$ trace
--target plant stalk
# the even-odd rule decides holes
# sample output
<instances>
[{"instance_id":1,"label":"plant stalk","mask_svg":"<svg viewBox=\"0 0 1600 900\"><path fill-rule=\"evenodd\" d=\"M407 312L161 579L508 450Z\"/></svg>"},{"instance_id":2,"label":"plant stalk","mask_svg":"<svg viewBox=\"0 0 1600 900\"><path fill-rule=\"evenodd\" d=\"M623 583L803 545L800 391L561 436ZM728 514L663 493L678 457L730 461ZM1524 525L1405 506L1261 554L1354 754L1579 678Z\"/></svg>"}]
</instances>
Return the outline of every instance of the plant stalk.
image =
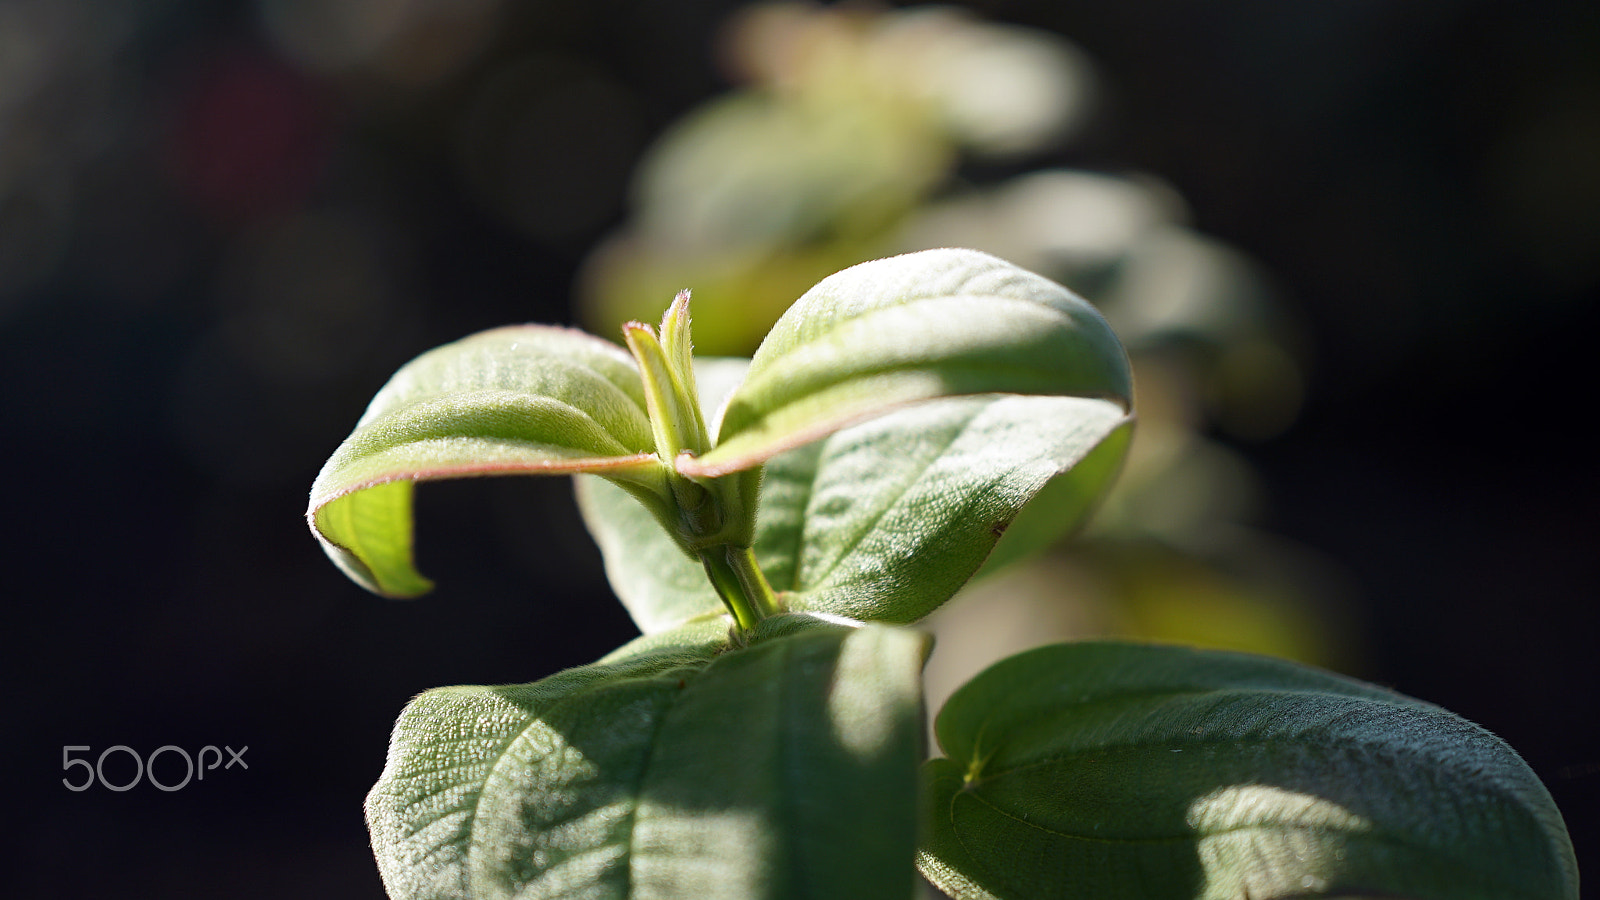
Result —
<instances>
[{"instance_id":1,"label":"plant stalk","mask_svg":"<svg viewBox=\"0 0 1600 900\"><path fill-rule=\"evenodd\" d=\"M756 561L752 548L719 545L700 550L699 555L707 574L719 595L732 614L740 631L750 630L760 621L781 611L777 598Z\"/></svg>"}]
</instances>

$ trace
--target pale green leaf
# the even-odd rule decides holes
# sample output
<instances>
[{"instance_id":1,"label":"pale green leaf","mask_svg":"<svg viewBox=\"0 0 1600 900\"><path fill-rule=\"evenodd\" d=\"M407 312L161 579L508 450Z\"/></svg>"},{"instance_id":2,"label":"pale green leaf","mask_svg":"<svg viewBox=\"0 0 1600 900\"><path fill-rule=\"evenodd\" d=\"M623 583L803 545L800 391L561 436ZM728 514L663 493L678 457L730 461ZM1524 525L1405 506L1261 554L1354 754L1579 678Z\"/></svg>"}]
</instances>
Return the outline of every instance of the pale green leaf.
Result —
<instances>
[{"instance_id":1,"label":"pale green leaf","mask_svg":"<svg viewBox=\"0 0 1600 900\"><path fill-rule=\"evenodd\" d=\"M1134 433L1134 421L1129 417L1063 474L1053 479L1037 492L1006 529L978 575L985 575L1011 563L1029 557L1084 526L1121 472Z\"/></svg>"},{"instance_id":2,"label":"pale green leaf","mask_svg":"<svg viewBox=\"0 0 1600 900\"><path fill-rule=\"evenodd\" d=\"M574 330L533 325L493 329L435 349L404 365L379 392L353 431L323 467L312 489L308 520L325 550L353 578L376 593L407 597L428 590L429 582L416 572L412 559L411 483L422 480L501 474L562 474L592 470L628 484L638 497L665 493L663 468L655 456L639 375L630 357L617 346Z\"/></svg>"},{"instance_id":3,"label":"pale green leaf","mask_svg":"<svg viewBox=\"0 0 1600 900\"><path fill-rule=\"evenodd\" d=\"M726 633L703 625L611 655L612 662L580 667L529 685L442 688L414 699L397 724L385 771L367 800L367 817L385 886L395 900L580 898L734 900L753 898L910 898L912 891L920 706L919 675L926 643L920 634L877 626L857 628L816 623L788 633L778 622L758 629L748 647L728 649Z\"/></svg>"},{"instance_id":4,"label":"pale green leaf","mask_svg":"<svg viewBox=\"0 0 1600 900\"><path fill-rule=\"evenodd\" d=\"M1548 792L1512 749L1488 732L1442 709L1375 686L1278 660L1228 653L1115 643L1079 643L1039 648L998 663L956 692L938 718L936 731L944 755L924 768L925 821L919 865L928 877L958 900L1054 897L1102 900L1234 900L1378 895L1425 900L1577 900L1577 876L1572 847Z\"/></svg>"},{"instance_id":5,"label":"pale green leaf","mask_svg":"<svg viewBox=\"0 0 1600 900\"><path fill-rule=\"evenodd\" d=\"M1115 404L1078 398L985 396L948 399L906 407L775 457L765 467L754 547L756 558L786 608L903 623L916 621L950 598L979 568L1011 521L1048 482L1057 496L1009 549L1011 559L1080 524L1116 474L1131 422ZM578 487L579 505L603 552L610 581L643 632L653 633L722 609L699 563L689 558L626 492L599 479L582 478Z\"/></svg>"},{"instance_id":6,"label":"pale green leaf","mask_svg":"<svg viewBox=\"0 0 1600 900\"><path fill-rule=\"evenodd\" d=\"M690 114L662 137L642 162L638 180L638 231L645 240L669 247L673 257L711 254L721 258L755 245L770 256L791 244L813 242L818 233L837 230L857 234L912 203L942 173L947 157L928 142L926 133L872 105L795 103L762 91L724 97Z\"/></svg>"},{"instance_id":7,"label":"pale green leaf","mask_svg":"<svg viewBox=\"0 0 1600 900\"><path fill-rule=\"evenodd\" d=\"M606 573L612 589L643 634L655 634L692 620L725 611L701 563L687 554L683 548L635 498L617 485L596 477L580 476L574 480L577 502L587 528L601 550Z\"/></svg>"},{"instance_id":8,"label":"pale green leaf","mask_svg":"<svg viewBox=\"0 0 1600 900\"><path fill-rule=\"evenodd\" d=\"M813 447L779 456L768 463L758 524L757 557L788 608L906 624L922 618L950 598L979 568L1025 503L1062 472L1078 503L1057 502L1053 536L1080 523L1116 472L1129 422L1121 408L1103 401L1069 397L984 396L949 399L911 406L842 431ZM1104 442L1111 444L1110 464L1073 468Z\"/></svg>"},{"instance_id":9,"label":"pale green leaf","mask_svg":"<svg viewBox=\"0 0 1600 900\"><path fill-rule=\"evenodd\" d=\"M690 557L653 516L631 493L604 479L579 476L575 481L576 498L586 526L600 548L610 584L640 629L647 635L667 630L696 618L723 613L724 608L699 561ZM694 374L703 408L716 409L742 377L750 361L738 359L704 358L694 360Z\"/></svg>"},{"instance_id":10,"label":"pale green leaf","mask_svg":"<svg viewBox=\"0 0 1600 900\"><path fill-rule=\"evenodd\" d=\"M1122 348L1100 314L1061 285L982 252L945 248L864 263L827 277L804 295L779 320L756 353L747 376L729 398L721 416L717 445L698 460L678 461L679 471L698 477L751 468L777 454L903 404L953 395L995 393L1070 396L1108 399L1126 408L1131 399L1131 374Z\"/></svg>"}]
</instances>

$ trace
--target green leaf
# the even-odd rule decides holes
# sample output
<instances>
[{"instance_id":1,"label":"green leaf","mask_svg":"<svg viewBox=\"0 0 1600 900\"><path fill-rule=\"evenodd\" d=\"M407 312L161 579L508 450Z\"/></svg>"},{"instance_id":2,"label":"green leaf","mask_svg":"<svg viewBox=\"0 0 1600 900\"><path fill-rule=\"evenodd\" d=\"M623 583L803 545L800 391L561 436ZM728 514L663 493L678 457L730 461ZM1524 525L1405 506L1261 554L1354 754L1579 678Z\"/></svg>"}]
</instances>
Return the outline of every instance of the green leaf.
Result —
<instances>
[{"instance_id":1,"label":"green leaf","mask_svg":"<svg viewBox=\"0 0 1600 900\"><path fill-rule=\"evenodd\" d=\"M1023 506L1061 472L1073 488L1078 504L1057 503L1059 529L1079 524L1116 472L1114 464L1073 468L1103 442L1112 444L1113 462L1119 460L1129 422L1121 408L1103 401L1069 397L986 396L950 399L908 407L842 431L810 449L780 455L767 465L755 552L787 608L907 624L926 616L951 597L977 571Z\"/></svg>"},{"instance_id":2,"label":"green leaf","mask_svg":"<svg viewBox=\"0 0 1600 900\"><path fill-rule=\"evenodd\" d=\"M1090 450L1061 475L1053 479L1034 495L1006 529L977 575L985 575L1038 552L1064 537L1077 531L1085 525L1120 474L1133 436L1133 421L1131 417L1124 420L1101 442Z\"/></svg>"},{"instance_id":3,"label":"green leaf","mask_svg":"<svg viewBox=\"0 0 1600 900\"><path fill-rule=\"evenodd\" d=\"M779 898L911 898L916 829L916 765L921 756L920 672L927 641L917 633L870 625L854 631L819 627L718 657L694 691L686 691L653 743L651 773L643 786L634 836L634 897Z\"/></svg>"},{"instance_id":4,"label":"green leaf","mask_svg":"<svg viewBox=\"0 0 1600 900\"><path fill-rule=\"evenodd\" d=\"M678 461L678 470L690 476L714 476L755 466L780 452L816 440L844 426L911 402L956 395L994 393L1076 396L1107 399L1127 408L1132 394L1127 356L1102 317L1086 302L1054 282L978 251L945 249L919 252L857 265L826 278L800 298L776 324L755 355L745 380L730 396L721 417L717 446L697 460Z\"/></svg>"},{"instance_id":5,"label":"green leaf","mask_svg":"<svg viewBox=\"0 0 1600 900\"><path fill-rule=\"evenodd\" d=\"M575 330L530 325L495 329L431 350L401 368L376 396L354 430L329 459L313 485L307 520L330 557L364 587L387 596L414 596L431 587L412 563L411 485L414 481L483 475L598 472L628 485L640 499L667 498L664 467L656 457L639 374L630 357L617 346Z\"/></svg>"},{"instance_id":6,"label":"green leaf","mask_svg":"<svg viewBox=\"0 0 1600 900\"><path fill-rule=\"evenodd\" d=\"M1576 900L1578 875L1570 841L1548 792L1512 749L1487 731L1440 708L1367 684L1275 659L1113 642L1048 646L1001 661L955 692L937 720L937 736L945 755L924 767L925 823L919 864L927 878L957 898L1236 899L1285 897L1388 896L1426 900Z\"/></svg>"},{"instance_id":7,"label":"green leaf","mask_svg":"<svg viewBox=\"0 0 1600 900\"><path fill-rule=\"evenodd\" d=\"M728 649L726 631L698 625L667 640L651 637L600 662L526 685L442 688L417 697L397 722L386 768L367 800L367 816L385 885L392 898L729 898L909 898L912 894L920 707L919 676L927 639L904 630L768 620L744 649Z\"/></svg>"},{"instance_id":8,"label":"green leaf","mask_svg":"<svg viewBox=\"0 0 1600 900\"><path fill-rule=\"evenodd\" d=\"M1040 516L1006 555L1011 559L1082 523L1116 474L1131 423L1118 406L1102 401L1071 398L1009 396L952 398L908 407L844 430L824 440L779 455L766 465L754 545L755 556L786 608L898 623L916 622L950 598L982 564L1009 523L1048 482L1057 495L1046 518ZM611 583L643 632L653 633L723 609L697 561L689 559L626 492L597 479L583 478L578 487L579 508L601 548Z\"/></svg>"}]
</instances>

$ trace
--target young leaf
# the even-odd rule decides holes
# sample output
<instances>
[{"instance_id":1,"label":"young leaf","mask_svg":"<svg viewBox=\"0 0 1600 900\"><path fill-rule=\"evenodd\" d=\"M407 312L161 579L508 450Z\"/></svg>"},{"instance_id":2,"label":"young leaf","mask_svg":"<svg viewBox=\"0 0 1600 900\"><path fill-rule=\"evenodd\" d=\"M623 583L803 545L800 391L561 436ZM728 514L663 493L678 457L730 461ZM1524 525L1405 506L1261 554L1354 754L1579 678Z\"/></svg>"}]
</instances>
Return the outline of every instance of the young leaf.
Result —
<instances>
[{"instance_id":1,"label":"young leaf","mask_svg":"<svg viewBox=\"0 0 1600 900\"><path fill-rule=\"evenodd\" d=\"M708 580L704 568L662 529L656 518L627 491L601 478L579 477L575 479L576 498L586 525L601 549L609 582L642 632L649 634L662 632L699 617L723 613L724 607ZM743 377L749 360L701 357L693 362L702 407L715 410Z\"/></svg>"},{"instance_id":2,"label":"young leaf","mask_svg":"<svg viewBox=\"0 0 1600 900\"><path fill-rule=\"evenodd\" d=\"M658 639L530 685L443 688L413 700L398 722L385 771L367 800L367 815L385 884L392 898L723 898L910 898L912 889L923 636L891 628L817 625L786 634L764 622L744 649L726 650L726 634L698 626L665 641Z\"/></svg>"},{"instance_id":3,"label":"young leaf","mask_svg":"<svg viewBox=\"0 0 1600 900\"><path fill-rule=\"evenodd\" d=\"M911 402L961 394L1006 393L1107 398L1127 408L1132 392L1127 356L1104 320L1090 305L1060 285L984 253L943 248L860 264L824 279L800 298L779 320L755 354L745 380L727 400L715 447L698 459L679 461L679 471L692 476L712 476L755 466L779 452L813 441L847 425Z\"/></svg>"},{"instance_id":4,"label":"young leaf","mask_svg":"<svg viewBox=\"0 0 1600 900\"><path fill-rule=\"evenodd\" d=\"M925 823L919 865L927 877L958 900L1053 897L1147 900L1378 896L1434 900L1577 900L1577 872L1571 843L1548 792L1512 749L1490 733L1444 710L1368 684L1266 657L1116 643L1080 643L1045 647L1001 661L958 690L937 719L937 735L945 755L924 767Z\"/></svg>"},{"instance_id":5,"label":"young leaf","mask_svg":"<svg viewBox=\"0 0 1600 900\"><path fill-rule=\"evenodd\" d=\"M594 471L630 485L637 497L667 496L664 469L656 457L639 374L629 356L618 347L576 330L532 325L490 330L432 350L402 367L377 395L350 435L325 464L312 489L308 520L328 555L355 580L379 594L412 597L431 586L414 568L411 551L411 486L414 481L493 474L555 474Z\"/></svg>"}]
</instances>

